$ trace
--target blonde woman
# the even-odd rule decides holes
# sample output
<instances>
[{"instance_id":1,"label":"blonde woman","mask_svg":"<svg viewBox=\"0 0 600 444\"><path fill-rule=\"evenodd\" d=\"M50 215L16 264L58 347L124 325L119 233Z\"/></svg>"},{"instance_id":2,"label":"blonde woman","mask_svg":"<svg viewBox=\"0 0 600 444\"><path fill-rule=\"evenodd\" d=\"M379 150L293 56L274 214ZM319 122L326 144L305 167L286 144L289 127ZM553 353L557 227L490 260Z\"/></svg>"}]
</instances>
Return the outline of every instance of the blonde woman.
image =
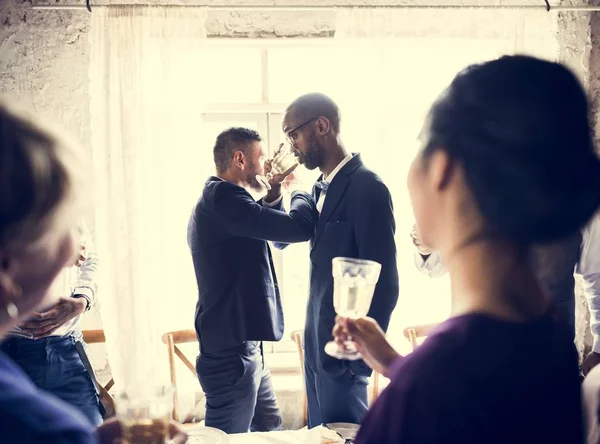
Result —
<instances>
[{"instance_id":1,"label":"blonde woman","mask_svg":"<svg viewBox=\"0 0 600 444\"><path fill-rule=\"evenodd\" d=\"M72 234L75 228L72 224L76 219L76 191L80 189L73 161L73 152L57 137L22 114L15 111L0 102L0 342L14 328L24 322L35 311L42 311L55 303L60 296L49 291L51 285L64 266L75 261L77 252ZM112 443L120 438L120 427L116 421L108 421L95 429L81 413L58 399L38 389L15 363L0 351L0 436L2 442L19 443ZM172 424L171 430L179 442L185 442L185 436Z\"/></svg>"}]
</instances>

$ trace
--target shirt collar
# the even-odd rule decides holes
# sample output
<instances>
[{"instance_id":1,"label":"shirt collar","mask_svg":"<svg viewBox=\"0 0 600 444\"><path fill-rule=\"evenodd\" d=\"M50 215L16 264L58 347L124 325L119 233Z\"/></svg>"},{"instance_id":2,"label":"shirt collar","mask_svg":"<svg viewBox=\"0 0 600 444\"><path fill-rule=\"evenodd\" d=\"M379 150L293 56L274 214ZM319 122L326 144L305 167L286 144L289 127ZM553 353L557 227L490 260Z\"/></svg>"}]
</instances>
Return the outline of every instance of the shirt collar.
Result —
<instances>
[{"instance_id":1,"label":"shirt collar","mask_svg":"<svg viewBox=\"0 0 600 444\"><path fill-rule=\"evenodd\" d=\"M327 182L327 183L331 184L334 178L341 169L353 158L354 154L352 153L348 153L347 155L336 167L327 177L327 178L323 177L323 181Z\"/></svg>"}]
</instances>

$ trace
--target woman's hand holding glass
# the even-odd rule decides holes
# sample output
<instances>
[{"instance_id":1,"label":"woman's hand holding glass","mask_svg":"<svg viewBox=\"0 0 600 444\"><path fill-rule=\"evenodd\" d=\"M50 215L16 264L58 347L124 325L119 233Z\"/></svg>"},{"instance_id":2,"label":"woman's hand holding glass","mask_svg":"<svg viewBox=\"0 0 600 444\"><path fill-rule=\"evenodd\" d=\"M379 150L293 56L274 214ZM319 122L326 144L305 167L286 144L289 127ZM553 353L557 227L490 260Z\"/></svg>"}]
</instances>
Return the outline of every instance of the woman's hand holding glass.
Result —
<instances>
[{"instance_id":1,"label":"woman's hand holding glass","mask_svg":"<svg viewBox=\"0 0 600 444\"><path fill-rule=\"evenodd\" d=\"M394 349L387 340L383 331L377 322L373 319L369 317L363 317L355 319L337 316L335 325L332 332L336 342L340 348L345 348L348 341L353 343L365 362L375 371L387 377L389 376L389 371L392 364L400 355Z\"/></svg>"}]
</instances>

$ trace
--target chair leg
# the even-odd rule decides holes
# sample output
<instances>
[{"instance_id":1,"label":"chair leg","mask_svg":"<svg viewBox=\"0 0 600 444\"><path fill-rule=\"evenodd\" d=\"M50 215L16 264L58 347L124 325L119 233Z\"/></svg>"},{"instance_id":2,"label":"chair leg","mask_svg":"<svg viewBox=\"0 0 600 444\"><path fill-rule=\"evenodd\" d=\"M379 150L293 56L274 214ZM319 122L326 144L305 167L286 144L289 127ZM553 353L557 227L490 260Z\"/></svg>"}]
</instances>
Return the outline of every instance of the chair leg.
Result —
<instances>
[{"instance_id":1,"label":"chair leg","mask_svg":"<svg viewBox=\"0 0 600 444\"><path fill-rule=\"evenodd\" d=\"M308 425L308 409L307 396L306 389L303 394L303 421L304 425Z\"/></svg>"},{"instance_id":2,"label":"chair leg","mask_svg":"<svg viewBox=\"0 0 600 444\"><path fill-rule=\"evenodd\" d=\"M409 333L410 341L414 352L418 347L416 331L414 329L410 329Z\"/></svg>"},{"instance_id":3,"label":"chair leg","mask_svg":"<svg viewBox=\"0 0 600 444\"><path fill-rule=\"evenodd\" d=\"M377 399L379 395L379 373L375 372L373 372L372 383L373 385L372 390L372 394L371 405L373 405Z\"/></svg>"},{"instance_id":4,"label":"chair leg","mask_svg":"<svg viewBox=\"0 0 600 444\"><path fill-rule=\"evenodd\" d=\"M173 396L173 407L172 416L173 420L177 421L179 416L178 411L178 402L177 383L176 379L175 358L175 347L173 337L172 335L168 335L167 338L168 354L170 370L171 379L171 383L174 391Z\"/></svg>"}]
</instances>

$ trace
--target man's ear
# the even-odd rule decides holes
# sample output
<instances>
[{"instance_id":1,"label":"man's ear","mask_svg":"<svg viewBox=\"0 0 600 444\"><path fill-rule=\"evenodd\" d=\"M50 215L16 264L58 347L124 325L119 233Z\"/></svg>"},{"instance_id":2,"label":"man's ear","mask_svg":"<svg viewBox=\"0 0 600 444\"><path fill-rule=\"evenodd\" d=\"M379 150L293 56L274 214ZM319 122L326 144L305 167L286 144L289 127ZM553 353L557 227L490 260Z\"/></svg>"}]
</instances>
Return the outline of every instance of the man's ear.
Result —
<instances>
[{"instance_id":1,"label":"man's ear","mask_svg":"<svg viewBox=\"0 0 600 444\"><path fill-rule=\"evenodd\" d=\"M240 169L244 169L246 161L244 153L241 151L236 151L233 155L233 159L232 161L235 166Z\"/></svg>"},{"instance_id":2,"label":"man's ear","mask_svg":"<svg viewBox=\"0 0 600 444\"><path fill-rule=\"evenodd\" d=\"M328 134L331 130L331 123L329 119L327 117L321 116L316 120L316 124L317 134L322 136Z\"/></svg>"}]
</instances>

